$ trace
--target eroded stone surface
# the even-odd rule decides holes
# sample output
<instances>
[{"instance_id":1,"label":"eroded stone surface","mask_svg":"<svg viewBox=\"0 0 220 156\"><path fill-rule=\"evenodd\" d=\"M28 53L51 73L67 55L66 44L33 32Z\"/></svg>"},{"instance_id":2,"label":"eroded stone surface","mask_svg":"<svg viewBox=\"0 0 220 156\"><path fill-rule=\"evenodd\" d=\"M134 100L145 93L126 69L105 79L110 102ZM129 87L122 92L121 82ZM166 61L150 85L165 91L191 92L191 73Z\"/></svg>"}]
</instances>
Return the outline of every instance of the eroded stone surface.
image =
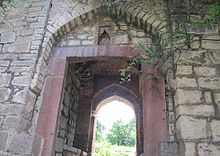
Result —
<instances>
[{"instance_id":1,"label":"eroded stone surface","mask_svg":"<svg viewBox=\"0 0 220 156\"><path fill-rule=\"evenodd\" d=\"M215 103L217 104L218 111L217 109L219 115L220 113L220 93L218 93L214 94Z\"/></svg>"},{"instance_id":2,"label":"eroded stone surface","mask_svg":"<svg viewBox=\"0 0 220 156\"><path fill-rule=\"evenodd\" d=\"M210 144L206 142L207 143L199 143L198 146L198 152L199 156L219 156L220 151L218 146L211 144Z\"/></svg>"},{"instance_id":3,"label":"eroded stone surface","mask_svg":"<svg viewBox=\"0 0 220 156\"><path fill-rule=\"evenodd\" d=\"M177 107L177 115L190 115L205 116L213 116L215 115L214 106L212 105L201 105L189 106L181 105Z\"/></svg>"},{"instance_id":4,"label":"eroded stone surface","mask_svg":"<svg viewBox=\"0 0 220 156\"><path fill-rule=\"evenodd\" d=\"M0 88L0 102L4 102L4 101L8 100L11 90L7 88Z\"/></svg>"},{"instance_id":5,"label":"eroded stone surface","mask_svg":"<svg viewBox=\"0 0 220 156\"><path fill-rule=\"evenodd\" d=\"M199 78L198 82L200 87L204 88L213 89L220 89L220 82L219 78Z\"/></svg>"},{"instance_id":6,"label":"eroded stone surface","mask_svg":"<svg viewBox=\"0 0 220 156\"><path fill-rule=\"evenodd\" d=\"M177 89L175 97L175 101L177 105L182 104L192 104L196 103L198 104L202 102L202 92L197 90L189 90Z\"/></svg>"},{"instance_id":7,"label":"eroded stone surface","mask_svg":"<svg viewBox=\"0 0 220 156\"><path fill-rule=\"evenodd\" d=\"M195 143L191 142L186 142L185 145L185 156L196 156L196 152L197 154L195 147L196 149Z\"/></svg>"},{"instance_id":8,"label":"eroded stone surface","mask_svg":"<svg viewBox=\"0 0 220 156\"><path fill-rule=\"evenodd\" d=\"M181 66L177 66L176 76L177 75L191 75L192 73L192 66L187 66L179 65Z\"/></svg>"},{"instance_id":9,"label":"eroded stone surface","mask_svg":"<svg viewBox=\"0 0 220 156\"><path fill-rule=\"evenodd\" d=\"M211 128L212 136L214 141L219 142L220 140L220 121L218 120L212 120L210 124Z\"/></svg>"},{"instance_id":10,"label":"eroded stone surface","mask_svg":"<svg viewBox=\"0 0 220 156\"><path fill-rule=\"evenodd\" d=\"M177 88L191 87L194 88L192 87L197 87L196 79L194 78L189 78L183 77L181 78L177 78L176 81Z\"/></svg>"},{"instance_id":11,"label":"eroded stone surface","mask_svg":"<svg viewBox=\"0 0 220 156\"><path fill-rule=\"evenodd\" d=\"M0 82L0 87L5 87L9 85L11 78L11 74L0 74L0 80L1 84Z\"/></svg>"},{"instance_id":12,"label":"eroded stone surface","mask_svg":"<svg viewBox=\"0 0 220 156\"><path fill-rule=\"evenodd\" d=\"M177 122L177 126L179 130L179 134L180 138L185 139L193 140L196 139L203 139L207 137L206 126L206 120L202 119L196 119L192 117L185 116L181 116L178 120Z\"/></svg>"},{"instance_id":13,"label":"eroded stone surface","mask_svg":"<svg viewBox=\"0 0 220 156\"><path fill-rule=\"evenodd\" d=\"M216 68L214 67L194 67L195 74L199 75L197 76L202 76L211 77L216 76Z\"/></svg>"},{"instance_id":14,"label":"eroded stone surface","mask_svg":"<svg viewBox=\"0 0 220 156\"><path fill-rule=\"evenodd\" d=\"M2 132L0 132L0 140L1 138L0 145L0 150L4 150L6 146L6 142L8 137L8 133Z\"/></svg>"},{"instance_id":15,"label":"eroded stone surface","mask_svg":"<svg viewBox=\"0 0 220 156\"><path fill-rule=\"evenodd\" d=\"M18 133L11 136L11 142L9 144L8 151L15 153L22 154L31 154L32 145L32 141L33 137L29 134L25 133Z\"/></svg>"}]
</instances>

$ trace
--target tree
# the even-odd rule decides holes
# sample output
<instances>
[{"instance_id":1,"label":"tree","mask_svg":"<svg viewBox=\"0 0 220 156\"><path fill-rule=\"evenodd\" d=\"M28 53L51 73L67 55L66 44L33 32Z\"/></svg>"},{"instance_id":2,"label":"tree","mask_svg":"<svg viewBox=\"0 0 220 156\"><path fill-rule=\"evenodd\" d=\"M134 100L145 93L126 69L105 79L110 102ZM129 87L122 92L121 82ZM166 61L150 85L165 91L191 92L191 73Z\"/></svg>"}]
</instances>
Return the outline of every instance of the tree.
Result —
<instances>
[{"instance_id":1,"label":"tree","mask_svg":"<svg viewBox=\"0 0 220 156\"><path fill-rule=\"evenodd\" d=\"M128 124L124 123L120 120L114 122L112 127L109 131L107 135L107 140L113 145L119 145L134 146L135 144L135 136L136 132L135 125L135 121L133 118Z\"/></svg>"},{"instance_id":2,"label":"tree","mask_svg":"<svg viewBox=\"0 0 220 156\"><path fill-rule=\"evenodd\" d=\"M96 123L96 135L95 133L96 136L95 137L97 142L99 142L103 141L103 133L105 129L104 124L103 126L99 120L97 120Z\"/></svg>"}]
</instances>

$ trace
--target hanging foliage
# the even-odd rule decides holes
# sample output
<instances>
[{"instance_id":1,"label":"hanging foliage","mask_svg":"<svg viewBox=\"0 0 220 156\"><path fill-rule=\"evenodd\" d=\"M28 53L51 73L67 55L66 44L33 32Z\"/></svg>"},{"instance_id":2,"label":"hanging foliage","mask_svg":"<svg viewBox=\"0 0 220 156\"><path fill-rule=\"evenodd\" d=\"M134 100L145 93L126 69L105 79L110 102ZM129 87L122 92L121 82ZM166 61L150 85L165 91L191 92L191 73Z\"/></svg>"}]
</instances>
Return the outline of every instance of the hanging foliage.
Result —
<instances>
[{"instance_id":1,"label":"hanging foliage","mask_svg":"<svg viewBox=\"0 0 220 156\"><path fill-rule=\"evenodd\" d=\"M2 16L6 15L8 11L10 11L18 6L22 4L22 2L24 2L27 0L0 0L0 16Z\"/></svg>"},{"instance_id":2,"label":"hanging foliage","mask_svg":"<svg viewBox=\"0 0 220 156\"><path fill-rule=\"evenodd\" d=\"M220 2L218 2L210 6L204 17L205 18L200 19L198 22L198 24L205 24L215 21L220 15Z\"/></svg>"},{"instance_id":3,"label":"hanging foliage","mask_svg":"<svg viewBox=\"0 0 220 156\"><path fill-rule=\"evenodd\" d=\"M162 36L160 40L160 43L155 43L151 45L147 45L143 42L139 42L137 46L136 44L136 49L139 54L138 56L133 57L129 57L129 64L127 68L119 70L122 82L130 82L131 80L132 74L131 72L133 68L137 68L140 73L142 73L141 63L142 64L151 64L153 68L157 68L157 67L162 65L168 60L173 58L174 54L180 54L182 50L185 46L191 44L188 42L195 42L195 40L190 40L189 38L184 24L177 23L174 28L174 31L171 33L165 32ZM155 73L151 74L145 74L144 77L146 77L157 78L159 75Z\"/></svg>"}]
</instances>

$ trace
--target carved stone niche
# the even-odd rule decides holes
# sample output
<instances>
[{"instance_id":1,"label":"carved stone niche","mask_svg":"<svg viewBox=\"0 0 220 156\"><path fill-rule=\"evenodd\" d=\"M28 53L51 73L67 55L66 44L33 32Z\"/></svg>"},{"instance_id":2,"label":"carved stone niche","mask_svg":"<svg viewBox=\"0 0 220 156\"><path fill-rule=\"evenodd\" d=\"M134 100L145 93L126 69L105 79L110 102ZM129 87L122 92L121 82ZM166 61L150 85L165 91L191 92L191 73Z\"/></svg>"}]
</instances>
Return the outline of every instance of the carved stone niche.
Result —
<instances>
[{"instance_id":1,"label":"carved stone niche","mask_svg":"<svg viewBox=\"0 0 220 156\"><path fill-rule=\"evenodd\" d=\"M109 24L105 24L107 25L100 25L98 31L98 45L108 45L110 44L111 36L111 25Z\"/></svg>"}]
</instances>

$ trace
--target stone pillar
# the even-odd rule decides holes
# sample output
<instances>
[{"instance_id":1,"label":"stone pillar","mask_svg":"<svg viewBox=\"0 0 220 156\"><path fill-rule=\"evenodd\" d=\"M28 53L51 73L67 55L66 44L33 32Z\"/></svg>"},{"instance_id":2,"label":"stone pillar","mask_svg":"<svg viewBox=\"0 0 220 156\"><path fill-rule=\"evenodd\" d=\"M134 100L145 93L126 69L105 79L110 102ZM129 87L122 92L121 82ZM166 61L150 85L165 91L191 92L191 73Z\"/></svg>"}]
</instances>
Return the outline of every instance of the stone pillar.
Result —
<instances>
[{"instance_id":1,"label":"stone pillar","mask_svg":"<svg viewBox=\"0 0 220 156\"><path fill-rule=\"evenodd\" d=\"M143 136L144 138L143 134L144 136L143 131L143 115L142 106L143 105L139 104L140 105L138 109L136 106L135 110L136 120L136 151L137 155L139 155L143 153Z\"/></svg>"},{"instance_id":2,"label":"stone pillar","mask_svg":"<svg viewBox=\"0 0 220 156\"><path fill-rule=\"evenodd\" d=\"M144 155L147 156L156 156L158 155L159 143L164 140L166 140L166 124L165 117L166 119L165 108L164 83L163 78L159 76L159 78L146 78L146 75L143 75L141 85L142 96L143 108L143 118L144 138ZM147 69L148 70L144 70L145 74L149 74L154 73L154 71ZM151 69L152 67L147 66L149 65L145 65L143 66Z\"/></svg>"},{"instance_id":3,"label":"stone pillar","mask_svg":"<svg viewBox=\"0 0 220 156\"><path fill-rule=\"evenodd\" d=\"M88 145L88 151L87 151L89 156L90 155L91 155L95 153L95 139L96 125L96 116L94 115L91 116L90 125L90 131L89 135L90 133L88 143L89 147Z\"/></svg>"},{"instance_id":4,"label":"stone pillar","mask_svg":"<svg viewBox=\"0 0 220 156\"><path fill-rule=\"evenodd\" d=\"M54 155L55 150L54 149L54 144L56 136L57 127L57 123L59 115L60 109L60 105L62 102L63 89L65 77L66 69L66 59L59 59L55 58L50 60L49 68L50 72L47 79L45 89L44 87L45 92L43 96L42 103L40 110L37 127L37 134L44 138L44 142L43 147L42 156L49 156Z\"/></svg>"}]
</instances>

